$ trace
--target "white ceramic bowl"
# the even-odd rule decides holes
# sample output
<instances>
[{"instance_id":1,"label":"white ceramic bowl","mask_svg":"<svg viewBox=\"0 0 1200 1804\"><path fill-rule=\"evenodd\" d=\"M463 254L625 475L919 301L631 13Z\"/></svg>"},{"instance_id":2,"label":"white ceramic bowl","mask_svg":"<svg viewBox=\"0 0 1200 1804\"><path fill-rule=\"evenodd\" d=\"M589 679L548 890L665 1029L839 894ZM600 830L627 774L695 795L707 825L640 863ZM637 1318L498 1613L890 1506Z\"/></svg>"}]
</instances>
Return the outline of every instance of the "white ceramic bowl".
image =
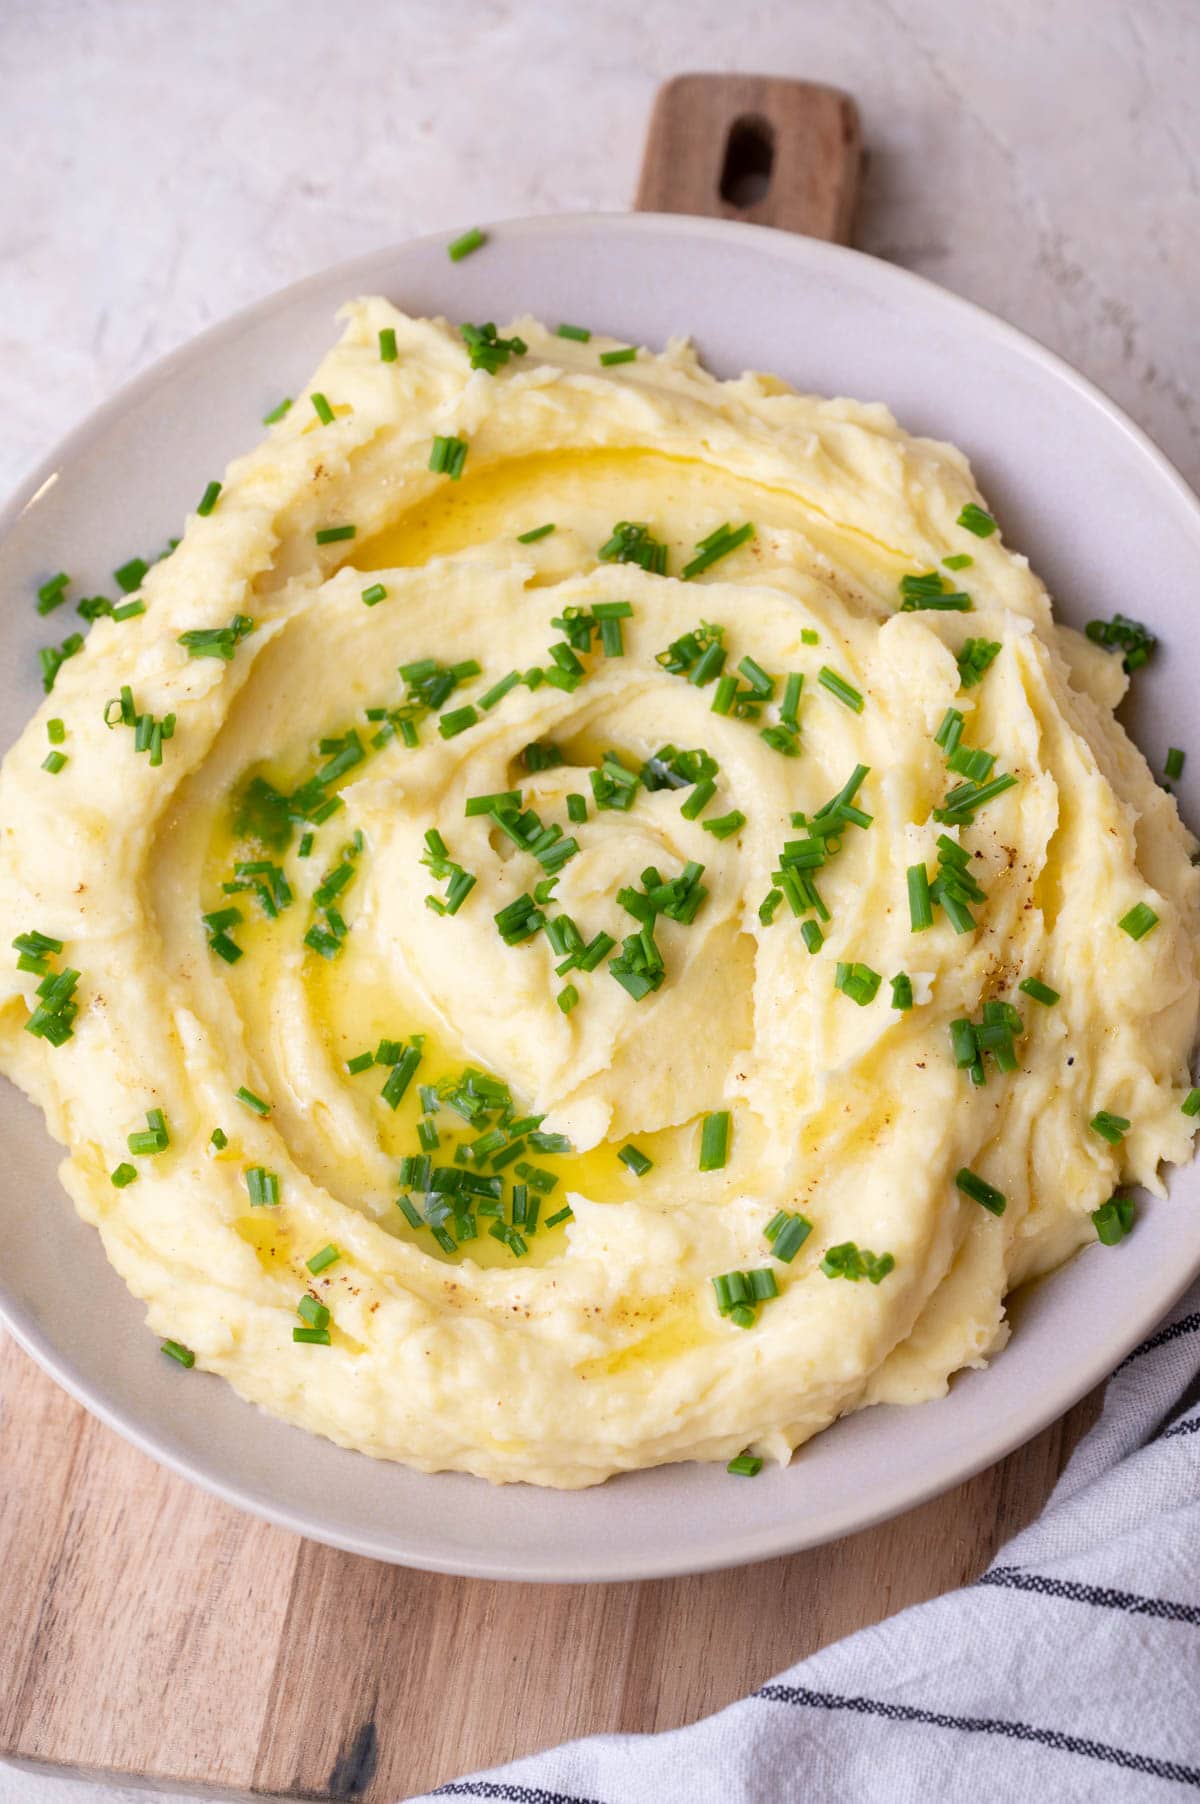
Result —
<instances>
[{"instance_id":1,"label":"white ceramic bowl","mask_svg":"<svg viewBox=\"0 0 1200 1804\"><path fill-rule=\"evenodd\" d=\"M1051 354L980 310L907 273L856 252L747 225L648 215L525 220L495 227L483 251L451 264L441 237L410 242L309 279L209 332L130 385L61 446L0 518L0 714L5 742L16 736L38 698L35 646L69 631L67 611L39 621L31 591L51 570L68 568L80 593L111 589L110 570L130 556L159 549L230 457L255 441L265 409L299 389L334 335L336 305L355 293L381 292L412 313L501 321L527 309L551 322L581 320L649 347L690 333L713 371L772 370L808 391L886 400L909 430L950 438L966 449L1009 542L1026 550L1068 622L1127 610L1157 629L1167 652L1139 680L1138 738L1155 766L1194 723L1195 608L1200 592L1200 504L1160 454L1111 403ZM54 1177L58 1154L31 1105L0 1083L0 1138L9 1175L0 1204L0 1311L16 1338L60 1384L133 1443L216 1494L298 1532L376 1558L466 1575L560 1581L653 1577L762 1559L859 1530L965 1479L1043 1428L1113 1368L1200 1270L1200 1174L1177 1172L1169 1202L1152 1202L1119 1250L1092 1248L1015 1303L1015 1337L989 1370L961 1375L946 1399L909 1410L879 1407L844 1420L751 1485L730 1479L721 1467L671 1466L624 1477L583 1493L496 1488L464 1475L425 1476L342 1450L257 1412L215 1377L185 1373L160 1356L139 1307L107 1265L97 1235L79 1222Z\"/></svg>"}]
</instances>

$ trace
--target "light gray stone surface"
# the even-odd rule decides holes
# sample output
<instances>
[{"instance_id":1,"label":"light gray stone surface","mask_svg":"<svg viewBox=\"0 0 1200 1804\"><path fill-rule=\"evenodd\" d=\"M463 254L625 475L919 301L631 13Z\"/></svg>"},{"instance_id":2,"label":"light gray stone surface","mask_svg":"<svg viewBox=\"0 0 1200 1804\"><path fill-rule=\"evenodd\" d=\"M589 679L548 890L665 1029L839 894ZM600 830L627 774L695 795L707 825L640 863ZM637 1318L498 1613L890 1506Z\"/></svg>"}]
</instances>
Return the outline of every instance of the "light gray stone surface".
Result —
<instances>
[{"instance_id":1,"label":"light gray stone surface","mask_svg":"<svg viewBox=\"0 0 1200 1804\"><path fill-rule=\"evenodd\" d=\"M234 309L322 266L418 232L536 212L621 209L631 202L653 90L671 74L700 68L793 74L845 86L859 99L869 153L858 244L935 279L1031 332L1090 375L1149 430L1193 484L1200 484L1200 133L1200 7L1190 0L935 0L483 0L249 0L209 7L187 0L6 0L0 7L0 366L5 376L0 491L9 491L66 431L138 370ZM0 1769L0 1804L166 1804L158 1796Z\"/></svg>"}]
</instances>

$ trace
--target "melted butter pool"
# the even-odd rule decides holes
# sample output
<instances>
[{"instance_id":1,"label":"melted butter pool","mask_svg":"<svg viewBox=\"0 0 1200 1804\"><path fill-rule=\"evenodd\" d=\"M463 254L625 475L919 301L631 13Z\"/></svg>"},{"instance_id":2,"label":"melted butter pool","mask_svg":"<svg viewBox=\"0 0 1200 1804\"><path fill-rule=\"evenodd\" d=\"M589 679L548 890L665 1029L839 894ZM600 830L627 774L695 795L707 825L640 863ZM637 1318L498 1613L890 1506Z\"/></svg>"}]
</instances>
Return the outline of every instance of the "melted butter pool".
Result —
<instances>
[{"instance_id":1,"label":"melted butter pool","mask_svg":"<svg viewBox=\"0 0 1200 1804\"><path fill-rule=\"evenodd\" d=\"M428 1012L415 997L398 993L394 974L355 941L353 889L343 899L349 931L341 955L327 960L301 943L313 913L304 890L335 863L346 841L345 816L338 813L318 831L308 860L298 857L299 834L285 852L273 852L235 833L231 806L216 819L203 868L202 905L206 913L232 904L243 917L230 931L243 956L220 970L246 1028L247 1048L264 1078L265 1096L300 1165L348 1207L361 1207L361 1197L379 1190L378 1173L341 1137L331 1158L306 1156L305 1122L290 1114L272 1026L281 985L299 975L307 1008L336 1080L365 1129L369 1142L391 1165L391 1189L372 1214L385 1229L442 1261L469 1259L486 1268L545 1264L566 1250L566 1226L541 1226L577 1193L598 1204L653 1195L657 1176L695 1166L695 1124L636 1136L635 1145L653 1161L654 1171L639 1179L619 1157L623 1141L604 1142L585 1152L558 1155L527 1148L521 1158L557 1179L550 1195L541 1195L539 1227L526 1237L528 1251L519 1258L488 1232L489 1218L477 1218L479 1233L452 1253L440 1246L428 1228L413 1228L395 1202L401 1160L420 1153L421 1088L457 1080L467 1067L483 1068L467 1049L432 1032ZM223 894L237 862L269 857L285 870L295 900L272 919L251 891ZM391 1067L377 1063L351 1074L348 1063L388 1039L406 1041L420 1035L422 1060L397 1106L391 1109L381 1095ZM234 1224L266 1270L291 1269L295 1263L285 1221L274 1211L249 1215ZM454 1148L484 1132L444 1106L434 1116L442 1144L430 1153L435 1165L452 1165ZM230 1143L222 1157L240 1157L236 1114L222 1122ZM507 1206L515 1171L512 1164L502 1168ZM517 1114L526 1113L522 1097L513 1097Z\"/></svg>"},{"instance_id":2,"label":"melted butter pool","mask_svg":"<svg viewBox=\"0 0 1200 1804\"><path fill-rule=\"evenodd\" d=\"M819 551L829 554L867 586L876 587L882 577L890 590L913 561L911 553L887 545L833 519L816 505L789 491L735 476L701 461L642 450L601 448L560 451L492 463L472 472L469 458L463 478L441 484L427 500L402 514L388 529L360 545L348 561L365 570L414 566L495 541L506 541L549 522L575 530L586 543L600 547L620 520L644 520L669 548L669 569L676 573L692 555L697 541L723 520L741 520L800 533ZM554 563L554 535L527 548L532 557ZM762 559L753 544L748 555Z\"/></svg>"}]
</instances>

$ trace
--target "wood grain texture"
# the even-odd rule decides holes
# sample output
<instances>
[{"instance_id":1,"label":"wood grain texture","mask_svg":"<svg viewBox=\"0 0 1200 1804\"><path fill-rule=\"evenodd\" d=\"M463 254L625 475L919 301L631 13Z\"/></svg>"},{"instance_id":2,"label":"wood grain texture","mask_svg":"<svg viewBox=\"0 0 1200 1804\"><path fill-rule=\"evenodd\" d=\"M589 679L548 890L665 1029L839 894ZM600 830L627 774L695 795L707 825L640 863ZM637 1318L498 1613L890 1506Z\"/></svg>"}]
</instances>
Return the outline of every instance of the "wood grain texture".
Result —
<instances>
[{"instance_id":1,"label":"wood grain texture","mask_svg":"<svg viewBox=\"0 0 1200 1804\"><path fill-rule=\"evenodd\" d=\"M693 74L676 77L659 90L646 143L636 209L739 219L843 243L851 239L862 155L858 112L851 98L835 89L801 81L754 76Z\"/></svg>"},{"instance_id":2,"label":"wood grain texture","mask_svg":"<svg viewBox=\"0 0 1200 1804\"><path fill-rule=\"evenodd\" d=\"M93 1775L242 1794L388 1804L463 1773L575 1736L606 1730L649 1731L676 1726L723 1706L821 1645L977 1576L1000 1543L1034 1516L1098 1404L1098 1394L1004 1463L949 1494L880 1528L802 1555L720 1574L616 1586L513 1586L410 1572L307 1543L228 1508L157 1467L62 1394L11 1342L0 1336L0 1442L4 1468L0 1529L0 1756Z\"/></svg>"}]
</instances>

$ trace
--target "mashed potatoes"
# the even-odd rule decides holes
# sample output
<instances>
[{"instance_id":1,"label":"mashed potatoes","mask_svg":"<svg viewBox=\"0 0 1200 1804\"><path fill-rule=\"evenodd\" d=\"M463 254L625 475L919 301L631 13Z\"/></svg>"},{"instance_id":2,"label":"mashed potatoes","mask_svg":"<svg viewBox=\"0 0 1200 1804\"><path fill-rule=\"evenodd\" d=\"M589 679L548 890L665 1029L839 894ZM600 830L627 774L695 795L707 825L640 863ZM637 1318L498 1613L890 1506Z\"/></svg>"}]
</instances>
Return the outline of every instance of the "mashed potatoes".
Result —
<instances>
[{"instance_id":1,"label":"mashed potatoes","mask_svg":"<svg viewBox=\"0 0 1200 1804\"><path fill-rule=\"evenodd\" d=\"M883 408L801 398L766 376L716 383L683 346L617 363L529 321L474 337L365 300L312 383L144 582L144 614L96 623L0 774L0 923L19 943L0 987L0 1065L39 1102L67 1151L63 1181L157 1332L265 1408L343 1444L414 1465L568 1487L660 1461L787 1455L841 1413L878 1400L918 1402L1004 1344L1006 1291L1103 1234L1117 1239L1130 1216L1112 1193L1190 1155L1193 1122L1181 1112L1200 999L1194 843L1112 714L1124 686L1119 660L1054 624L1043 586L993 528L958 451L904 435ZM45 771L48 718L62 719L64 767Z\"/></svg>"}]
</instances>

